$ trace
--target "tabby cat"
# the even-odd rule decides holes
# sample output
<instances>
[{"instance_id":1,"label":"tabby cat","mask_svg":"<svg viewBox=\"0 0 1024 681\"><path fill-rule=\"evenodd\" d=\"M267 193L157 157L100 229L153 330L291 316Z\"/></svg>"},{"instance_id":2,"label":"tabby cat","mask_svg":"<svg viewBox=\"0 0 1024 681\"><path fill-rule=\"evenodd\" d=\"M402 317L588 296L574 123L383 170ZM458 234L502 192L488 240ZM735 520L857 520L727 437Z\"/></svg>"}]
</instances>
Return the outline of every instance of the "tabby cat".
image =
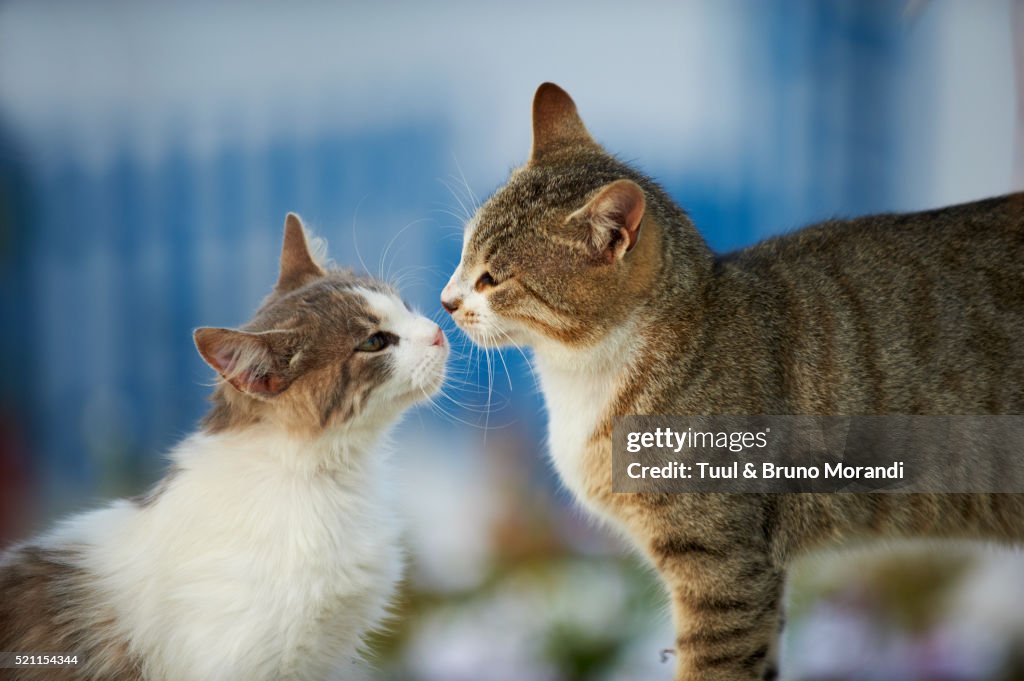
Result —
<instances>
[{"instance_id":1,"label":"tabby cat","mask_svg":"<svg viewBox=\"0 0 1024 681\"><path fill-rule=\"evenodd\" d=\"M830 495L618 494L611 492L612 417L631 414L1024 414L1024 193L914 214L892 214L825 222L722 257L711 252L688 217L654 181L607 153L588 133L570 96L550 82L539 87L533 103L533 142L529 160L483 205L466 227L461 261L442 294L442 303L475 343L531 345L549 415L549 446L554 465L568 489L589 509L629 535L647 553L669 589L676 632L677 680L774 678L786 567L800 553L857 538L878 537L979 538L1012 543L1024 539L1024 495Z\"/></svg>"},{"instance_id":2,"label":"tabby cat","mask_svg":"<svg viewBox=\"0 0 1024 681\"><path fill-rule=\"evenodd\" d=\"M149 494L69 518L47 534L14 547L0 557L0 651L76 655L75 666L5 668L3 678L18 681L306 681L355 678L364 635L383 618L402 567L387 455L380 440L404 409L440 388L448 347L439 326L411 311L388 285L320 264L310 254L300 219L288 215L278 283L253 319L241 329L201 328L193 335L200 354L220 376L203 427L172 450L170 472Z\"/></svg>"}]
</instances>

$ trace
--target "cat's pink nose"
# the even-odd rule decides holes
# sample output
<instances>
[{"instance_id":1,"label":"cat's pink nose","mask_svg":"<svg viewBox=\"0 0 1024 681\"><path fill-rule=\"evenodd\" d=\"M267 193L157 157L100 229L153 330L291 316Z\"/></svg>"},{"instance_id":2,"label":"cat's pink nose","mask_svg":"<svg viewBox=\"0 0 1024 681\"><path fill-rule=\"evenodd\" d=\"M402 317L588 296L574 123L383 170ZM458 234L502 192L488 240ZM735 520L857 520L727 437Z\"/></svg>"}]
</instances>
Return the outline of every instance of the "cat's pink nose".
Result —
<instances>
[{"instance_id":1,"label":"cat's pink nose","mask_svg":"<svg viewBox=\"0 0 1024 681\"><path fill-rule=\"evenodd\" d=\"M458 310L462 302L462 298L458 294L452 282L449 282L442 291L441 298L442 305L448 313L453 313Z\"/></svg>"},{"instance_id":2,"label":"cat's pink nose","mask_svg":"<svg viewBox=\"0 0 1024 681\"><path fill-rule=\"evenodd\" d=\"M438 327L435 334L431 344L433 346L444 346L446 339L444 334L440 327Z\"/></svg>"}]
</instances>

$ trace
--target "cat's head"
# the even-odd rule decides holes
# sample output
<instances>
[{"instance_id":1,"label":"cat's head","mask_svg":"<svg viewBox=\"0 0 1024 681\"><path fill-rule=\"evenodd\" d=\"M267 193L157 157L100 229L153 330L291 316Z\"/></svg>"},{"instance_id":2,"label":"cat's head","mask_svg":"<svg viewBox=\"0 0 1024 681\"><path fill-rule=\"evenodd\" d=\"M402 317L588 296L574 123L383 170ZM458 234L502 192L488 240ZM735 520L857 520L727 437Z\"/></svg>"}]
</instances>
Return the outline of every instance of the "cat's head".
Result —
<instances>
[{"instance_id":1,"label":"cat's head","mask_svg":"<svg viewBox=\"0 0 1024 681\"><path fill-rule=\"evenodd\" d=\"M672 259L663 237L664 224L689 221L655 183L606 152L588 133L569 94L547 82L538 89L533 102L533 143L528 163L513 171L507 183L486 201L466 226L461 261L442 293L442 303L462 329L478 344L496 346L511 343L576 348L593 345L627 322L657 285L661 270ZM695 248L704 246L691 228Z\"/></svg>"},{"instance_id":2,"label":"cat's head","mask_svg":"<svg viewBox=\"0 0 1024 681\"><path fill-rule=\"evenodd\" d=\"M389 424L404 408L435 393L442 383L449 346L438 325L412 311L391 287L373 278L357 276L349 271L323 267L310 253L303 225L298 217L290 213L286 220L278 283L250 322L238 329L200 327L193 336L200 355L221 377L206 426L215 430L259 421L274 423L295 431L315 435L339 426L379 428Z\"/></svg>"}]
</instances>

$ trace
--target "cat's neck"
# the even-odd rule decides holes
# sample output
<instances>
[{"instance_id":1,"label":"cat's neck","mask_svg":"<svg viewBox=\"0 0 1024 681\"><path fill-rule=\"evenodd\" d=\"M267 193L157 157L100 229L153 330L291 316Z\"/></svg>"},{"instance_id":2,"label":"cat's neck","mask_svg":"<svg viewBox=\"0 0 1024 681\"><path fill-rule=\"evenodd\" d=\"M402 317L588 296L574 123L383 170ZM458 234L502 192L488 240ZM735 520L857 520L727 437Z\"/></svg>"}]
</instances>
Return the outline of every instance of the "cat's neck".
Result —
<instances>
[{"instance_id":1,"label":"cat's neck","mask_svg":"<svg viewBox=\"0 0 1024 681\"><path fill-rule=\"evenodd\" d=\"M563 346L539 344L534 347L535 364L549 415L548 428L548 445L551 459L563 482L576 498L589 506L587 452L589 440L610 415L615 400L641 353L636 336L637 320L618 327L595 345L583 348L568 348ZM601 514L599 507L591 506L592 510Z\"/></svg>"},{"instance_id":2,"label":"cat's neck","mask_svg":"<svg viewBox=\"0 0 1024 681\"><path fill-rule=\"evenodd\" d=\"M554 343L541 343L534 346L535 364L552 421L560 421L568 418L576 422L583 413L589 428L595 427L611 401L618 393L625 380L636 368L644 353L644 336L639 318L635 316L610 332L597 343L584 347L569 347Z\"/></svg>"},{"instance_id":3,"label":"cat's neck","mask_svg":"<svg viewBox=\"0 0 1024 681\"><path fill-rule=\"evenodd\" d=\"M310 477L319 475L363 470L369 461L379 458L379 451L385 449L387 428L356 427L336 428L316 434L296 432L275 424L261 421L244 426L221 430L203 429L188 439L189 446L179 447L171 457L177 467L190 467L202 459L214 459L244 468L257 467L277 469L281 471Z\"/></svg>"},{"instance_id":4,"label":"cat's neck","mask_svg":"<svg viewBox=\"0 0 1024 681\"><path fill-rule=\"evenodd\" d=\"M640 322L634 317L610 332L594 344L581 347L567 346L555 341L544 341L534 344L534 352L538 369L545 373L579 377L616 375L627 368L636 351L635 343Z\"/></svg>"}]
</instances>

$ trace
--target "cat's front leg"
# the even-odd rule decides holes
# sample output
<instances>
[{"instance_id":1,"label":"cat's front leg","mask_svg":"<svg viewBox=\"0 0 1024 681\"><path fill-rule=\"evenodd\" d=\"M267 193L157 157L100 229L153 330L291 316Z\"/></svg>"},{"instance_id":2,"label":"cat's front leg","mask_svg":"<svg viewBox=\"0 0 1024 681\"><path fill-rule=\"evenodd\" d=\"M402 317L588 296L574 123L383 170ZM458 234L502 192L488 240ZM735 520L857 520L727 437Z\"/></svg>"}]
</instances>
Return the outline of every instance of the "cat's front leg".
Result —
<instances>
[{"instance_id":1,"label":"cat's front leg","mask_svg":"<svg viewBox=\"0 0 1024 681\"><path fill-rule=\"evenodd\" d=\"M767 555L748 548L723 549L713 545L679 539L671 542L661 542L659 566L671 589L673 613L676 629L676 681L758 681L775 678L777 674L776 652L778 647L784 578L782 572L772 565Z\"/></svg>"}]
</instances>

